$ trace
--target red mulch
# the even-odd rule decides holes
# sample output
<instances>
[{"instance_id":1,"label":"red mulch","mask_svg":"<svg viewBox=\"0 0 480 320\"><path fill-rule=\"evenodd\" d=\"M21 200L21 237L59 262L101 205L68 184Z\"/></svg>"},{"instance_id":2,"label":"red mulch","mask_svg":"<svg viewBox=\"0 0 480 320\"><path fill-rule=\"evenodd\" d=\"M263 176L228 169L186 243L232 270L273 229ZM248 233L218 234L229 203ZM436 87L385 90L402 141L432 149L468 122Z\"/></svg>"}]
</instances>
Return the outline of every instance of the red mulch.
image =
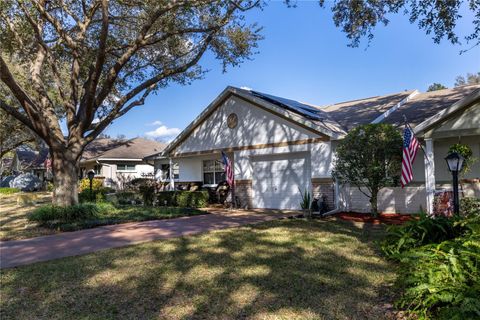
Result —
<instances>
[{"instance_id":1,"label":"red mulch","mask_svg":"<svg viewBox=\"0 0 480 320\"><path fill-rule=\"evenodd\" d=\"M376 218L371 217L369 214L361 213L344 212L333 215L343 220L350 221L378 224L384 223L387 224L396 224L396 225L405 223L405 222L416 218L412 215L404 214L392 214L382 213Z\"/></svg>"}]
</instances>

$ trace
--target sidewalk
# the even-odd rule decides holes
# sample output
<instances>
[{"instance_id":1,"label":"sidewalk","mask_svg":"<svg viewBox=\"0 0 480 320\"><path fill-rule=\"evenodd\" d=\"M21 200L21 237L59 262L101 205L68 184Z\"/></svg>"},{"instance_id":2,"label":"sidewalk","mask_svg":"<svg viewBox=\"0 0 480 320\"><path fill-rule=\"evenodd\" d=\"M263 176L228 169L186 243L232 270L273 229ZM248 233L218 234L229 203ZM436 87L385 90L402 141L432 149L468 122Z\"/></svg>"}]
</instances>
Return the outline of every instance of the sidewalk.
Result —
<instances>
[{"instance_id":1,"label":"sidewalk","mask_svg":"<svg viewBox=\"0 0 480 320\"><path fill-rule=\"evenodd\" d=\"M209 214L165 220L159 220L112 225L65 233L28 239L0 242L0 268L6 268L24 265L71 256L81 255L105 249L120 247L153 240L184 236L215 230L236 227L248 224L253 224L278 219L290 215L286 212L282 213L243 211L215 210Z\"/></svg>"}]
</instances>

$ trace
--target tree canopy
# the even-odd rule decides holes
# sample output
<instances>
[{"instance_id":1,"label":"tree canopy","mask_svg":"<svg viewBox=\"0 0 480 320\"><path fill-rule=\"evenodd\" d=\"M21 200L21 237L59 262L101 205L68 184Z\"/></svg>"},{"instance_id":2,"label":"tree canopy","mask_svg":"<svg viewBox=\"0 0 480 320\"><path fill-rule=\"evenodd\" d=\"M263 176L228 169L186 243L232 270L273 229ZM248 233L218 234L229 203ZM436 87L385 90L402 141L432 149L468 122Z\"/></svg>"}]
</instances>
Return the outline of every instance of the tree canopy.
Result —
<instances>
[{"instance_id":1,"label":"tree canopy","mask_svg":"<svg viewBox=\"0 0 480 320\"><path fill-rule=\"evenodd\" d=\"M244 23L244 12L260 6L259 1L241 0L224 1L208 0L161 1L155 0L130 1L116 0L4 0L0 6L0 107L34 132L49 145L52 157L55 184L64 189L70 189L68 196L65 191L55 190L65 195L57 204L71 204L77 201L75 184L80 156L85 146L94 139L113 121L134 108L143 104L149 95L173 83L185 84L202 77L206 71L199 62L208 51L222 64L224 71L228 67L237 65L252 55L260 38L258 26ZM60 122L64 118L66 122L67 132L63 132ZM54 193L55 200L63 197Z\"/></svg>"},{"instance_id":2,"label":"tree canopy","mask_svg":"<svg viewBox=\"0 0 480 320\"><path fill-rule=\"evenodd\" d=\"M469 0L465 1L457 0L442 1L422 0L398 0L394 1L388 0L338 0L333 3L323 0L319 0L320 7L325 7L330 6L333 13L334 24L342 29L351 41L350 46L357 47L360 43L362 39L366 37L369 41L373 39L373 31L378 24L388 25L389 21L388 16L392 14L396 14L400 12L409 17L410 23L416 23L420 29L424 30L427 35L432 35L432 38L435 43L440 43L442 39L446 38L453 44L462 44L462 40L473 47L480 44L480 1L476 0ZM463 36L459 36L456 29L457 23L462 17L459 11L462 4L475 15L472 24L472 29L469 34ZM297 1L287 0L287 3L293 4Z\"/></svg>"},{"instance_id":3,"label":"tree canopy","mask_svg":"<svg viewBox=\"0 0 480 320\"><path fill-rule=\"evenodd\" d=\"M371 211L373 215L377 215L377 199L378 191L384 187L398 185L400 176L402 153L402 138L399 132L392 125L386 124L369 124L359 126L349 132L345 138L341 140L336 149L336 157L332 176L341 183L355 186L365 195L369 198L371 206Z\"/></svg>"},{"instance_id":4,"label":"tree canopy","mask_svg":"<svg viewBox=\"0 0 480 320\"><path fill-rule=\"evenodd\" d=\"M460 75L455 79L455 87L466 85L473 85L480 84L480 72L475 73L467 73L467 75L466 76Z\"/></svg>"},{"instance_id":5,"label":"tree canopy","mask_svg":"<svg viewBox=\"0 0 480 320\"><path fill-rule=\"evenodd\" d=\"M427 92L435 91L445 89L447 89L447 87L442 84L438 83L434 83L432 84L428 87Z\"/></svg>"}]
</instances>

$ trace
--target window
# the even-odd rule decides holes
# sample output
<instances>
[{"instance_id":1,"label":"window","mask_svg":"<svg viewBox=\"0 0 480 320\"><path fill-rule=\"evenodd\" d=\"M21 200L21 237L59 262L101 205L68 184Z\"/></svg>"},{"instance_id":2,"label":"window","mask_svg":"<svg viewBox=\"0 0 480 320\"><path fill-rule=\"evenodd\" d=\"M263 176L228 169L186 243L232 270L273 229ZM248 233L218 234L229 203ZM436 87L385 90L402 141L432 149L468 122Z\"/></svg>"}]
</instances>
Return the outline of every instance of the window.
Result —
<instances>
[{"instance_id":1,"label":"window","mask_svg":"<svg viewBox=\"0 0 480 320\"><path fill-rule=\"evenodd\" d=\"M162 179L165 181L170 179L170 165L168 164L161 164ZM179 179L179 167L178 163L174 163L173 166L174 181Z\"/></svg>"},{"instance_id":2,"label":"window","mask_svg":"<svg viewBox=\"0 0 480 320\"><path fill-rule=\"evenodd\" d=\"M117 164L117 171L135 171L135 165L133 164Z\"/></svg>"},{"instance_id":3,"label":"window","mask_svg":"<svg viewBox=\"0 0 480 320\"><path fill-rule=\"evenodd\" d=\"M203 163L203 180L204 184L217 184L226 180L225 175L223 163L219 160L204 160Z\"/></svg>"},{"instance_id":4,"label":"window","mask_svg":"<svg viewBox=\"0 0 480 320\"><path fill-rule=\"evenodd\" d=\"M95 175L101 175L102 171L102 165L95 165L93 169L95 173Z\"/></svg>"}]
</instances>

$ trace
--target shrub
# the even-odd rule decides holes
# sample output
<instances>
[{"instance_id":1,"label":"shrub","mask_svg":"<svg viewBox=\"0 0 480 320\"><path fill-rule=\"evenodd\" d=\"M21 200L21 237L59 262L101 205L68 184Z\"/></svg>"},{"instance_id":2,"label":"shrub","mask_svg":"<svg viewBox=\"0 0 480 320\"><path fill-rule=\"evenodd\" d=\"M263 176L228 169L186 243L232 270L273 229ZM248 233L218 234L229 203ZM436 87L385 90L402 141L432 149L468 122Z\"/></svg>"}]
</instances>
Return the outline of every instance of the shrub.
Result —
<instances>
[{"instance_id":1,"label":"shrub","mask_svg":"<svg viewBox=\"0 0 480 320\"><path fill-rule=\"evenodd\" d=\"M20 192L20 189L16 188L3 187L1 188L0 189L0 194L12 194Z\"/></svg>"},{"instance_id":2,"label":"shrub","mask_svg":"<svg viewBox=\"0 0 480 320\"><path fill-rule=\"evenodd\" d=\"M142 196L143 201L145 205L150 206L152 206L155 200L155 188L153 185L149 185L145 184L146 185L142 185L139 187L139 191Z\"/></svg>"},{"instance_id":3,"label":"shrub","mask_svg":"<svg viewBox=\"0 0 480 320\"><path fill-rule=\"evenodd\" d=\"M67 222L72 221L84 220L96 217L98 211L96 205L91 203L85 203L67 207L63 207L51 205L43 206L34 210L29 216L28 219L33 221L42 222L57 221L55 220L63 221Z\"/></svg>"},{"instance_id":4,"label":"shrub","mask_svg":"<svg viewBox=\"0 0 480 320\"><path fill-rule=\"evenodd\" d=\"M116 197L119 204L124 205L131 204L132 202L136 203L137 201L137 195L133 192L120 192L116 194Z\"/></svg>"},{"instance_id":5,"label":"shrub","mask_svg":"<svg viewBox=\"0 0 480 320\"><path fill-rule=\"evenodd\" d=\"M442 319L471 319L478 318L480 314L480 276L479 272L480 262L480 238L477 234L446 241L439 244L433 244L409 251L403 255L400 273L398 281L401 286L405 288L404 292L397 303L398 307L405 308L423 318L428 318L432 315Z\"/></svg>"},{"instance_id":6,"label":"shrub","mask_svg":"<svg viewBox=\"0 0 480 320\"><path fill-rule=\"evenodd\" d=\"M95 190L93 188L91 193L89 189L86 189L83 190L78 194L80 203L89 202L99 202L104 201L106 197L105 198L106 190L103 188Z\"/></svg>"},{"instance_id":7,"label":"shrub","mask_svg":"<svg viewBox=\"0 0 480 320\"><path fill-rule=\"evenodd\" d=\"M385 239L381 244L382 251L388 256L392 258L398 258L398 255L405 251L432 243L439 243L446 240L454 238L460 235L465 229L461 226L455 224L455 218L451 218L440 216L433 218L429 217L425 213L421 213L418 220L411 220L400 226L389 226L387 229L387 235Z\"/></svg>"},{"instance_id":8,"label":"shrub","mask_svg":"<svg viewBox=\"0 0 480 320\"><path fill-rule=\"evenodd\" d=\"M480 294L480 275L478 270L480 262L480 217L477 205L474 200L466 200L470 206L465 203L460 216L429 218L423 213L418 220L409 222L402 226L390 227L386 238L382 245L383 252L389 257L398 260L400 264L397 283L403 292L396 304L419 318L425 319L431 317L459 319L475 319L480 315L480 306L478 298Z\"/></svg>"},{"instance_id":9,"label":"shrub","mask_svg":"<svg viewBox=\"0 0 480 320\"><path fill-rule=\"evenodd\" d=\"M468 217L471 216L480 216L480 199L471 197L465 197L467 198L463 198L460 200L460 204L461 214Z\"/></svg>"},{"instance_id":10,"label":"shrub","mask_svg":"<svg viewBox=\"0 0 480 320\"><path fill-rule=\"evenodd\" d=\"M48 182L46 187L47 191L52 192L54 189L54 184L52 182Z\"/></svg>"},{"instance_id":11,"label":"shrub","mask_svg":"<svg viewBox=\"0 0 480 320\"><path fill-rule=\"evenodd\" d=\"M176 196L176 200L178 207L201 208L206 207L208 203L209 197L209 195L207 191L179 191Z\"/></svg>"},{"instance_id":12,"label":"shrub","mask_svg":"<svg viewBox=\"0 0 480 320\"><path fill-rule=\"evenodd\" d=\"M160 206L173 206L171 207L177 206L176 197L176 191L162 191L164 192L159 192L157 195L157 200Z\"/></svg>"},{"instance_id":13,"label":"shrub","mask_svg":"<svg viewBox=\"0 0 480 320\"><path fill-rule=\"evenodd\" d=\"M173 206L193 208L202 208L208 206L209 197L209 193L206 191L165 191L157 193L157 200L160 206L166 205L169 206Z\"/></svg>"},{"instance_id":14,"label":"shrub","mask_svg":"<svg viewBox=\"0 0 480 320\"><path fill-rule=\"evenodd\" d=\"M90 181L88 178L84 178L79 181L79 185L78 188L79 192L81 192L85 190L90 190ZM103 188L103 179L94 178L92 181L92 190L99 190Z\"/></svg>"}]
</instances>

